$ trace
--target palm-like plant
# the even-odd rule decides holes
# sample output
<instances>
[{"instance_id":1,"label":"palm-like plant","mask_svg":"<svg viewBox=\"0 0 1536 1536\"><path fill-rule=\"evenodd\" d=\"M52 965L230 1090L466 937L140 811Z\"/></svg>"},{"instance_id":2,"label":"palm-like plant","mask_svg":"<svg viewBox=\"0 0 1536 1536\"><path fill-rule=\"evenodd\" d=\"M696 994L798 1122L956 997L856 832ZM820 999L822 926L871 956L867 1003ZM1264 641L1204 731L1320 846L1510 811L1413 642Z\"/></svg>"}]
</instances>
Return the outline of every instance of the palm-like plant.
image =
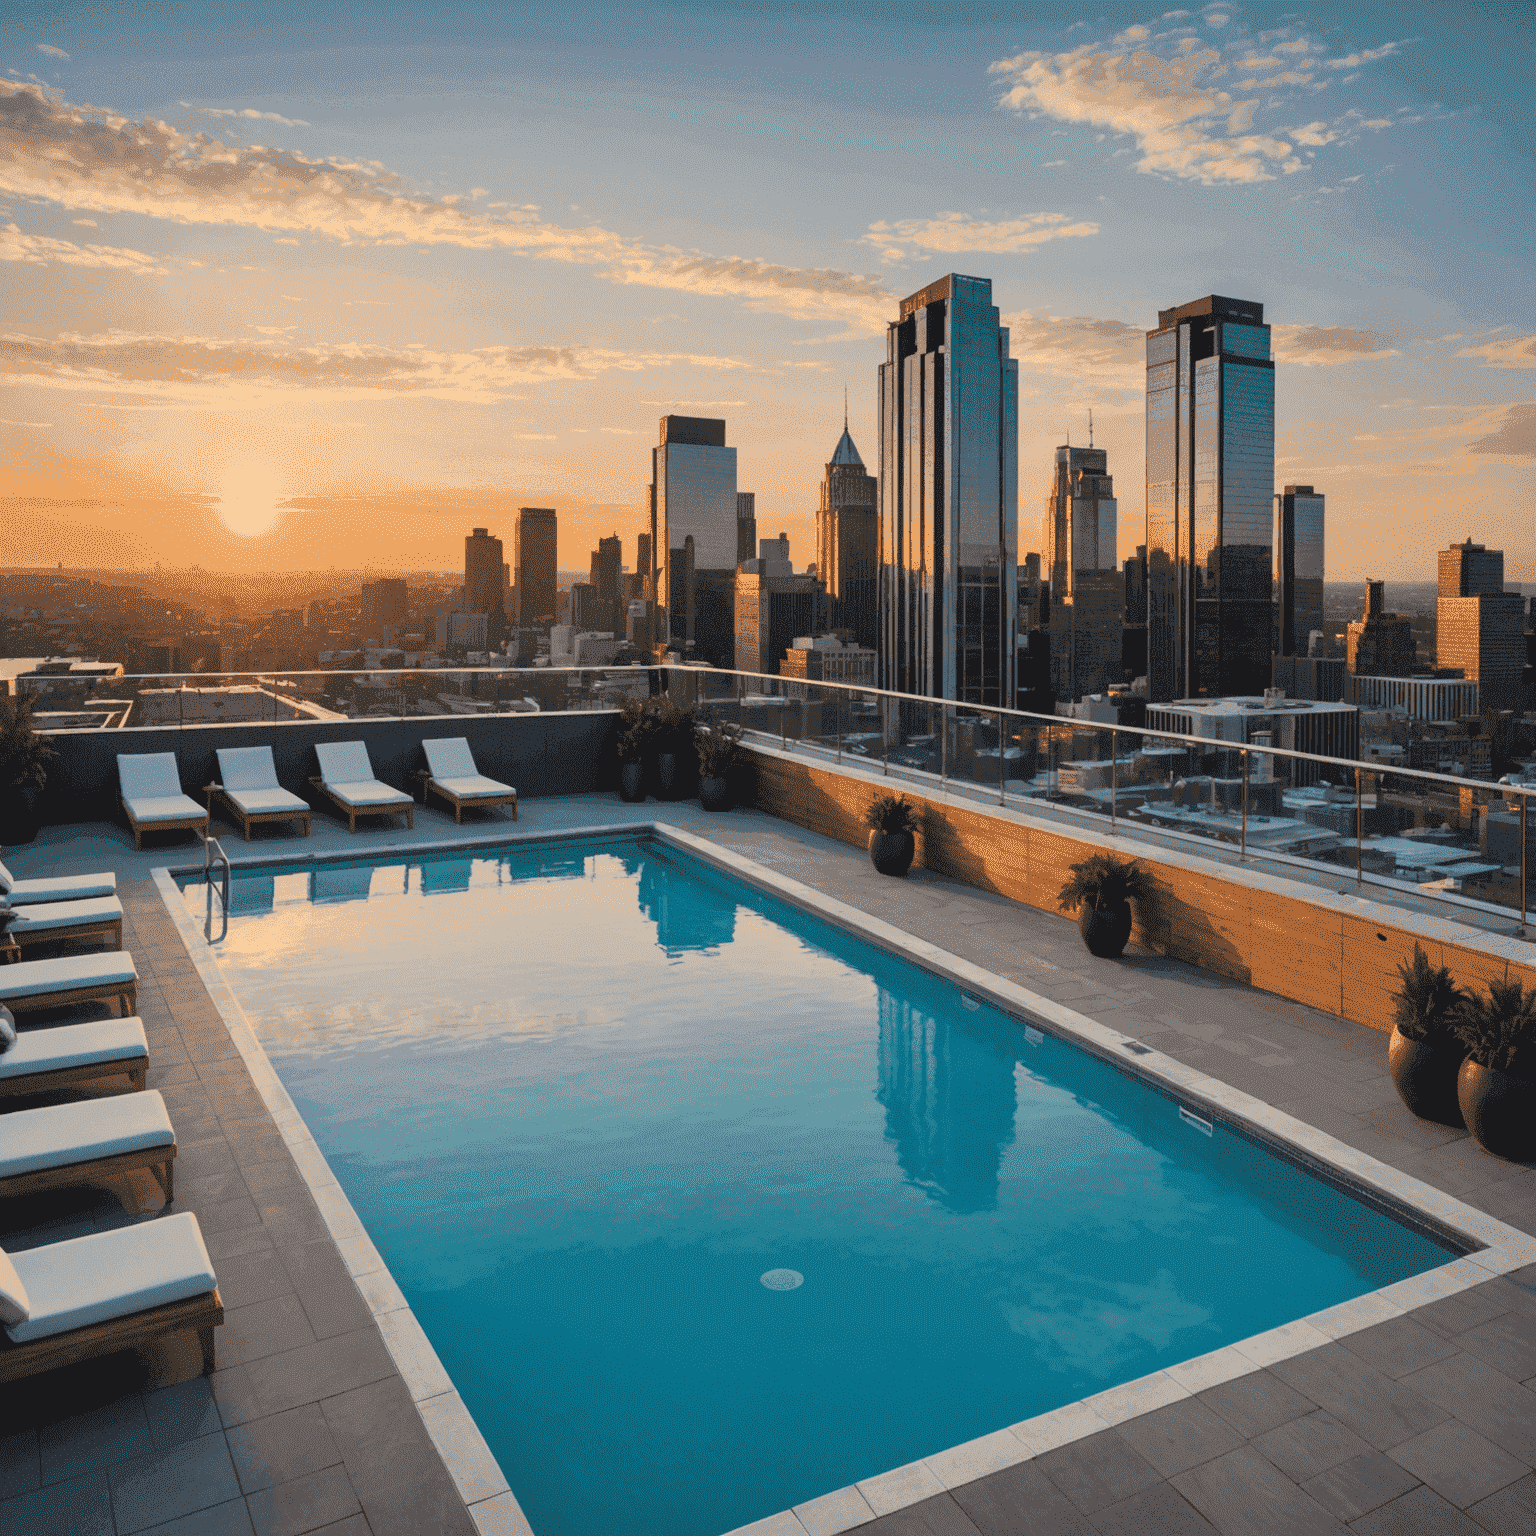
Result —
<instances>
[{"instance_id":1,"label":"palm-like plant","mask_svg":"<svg viewBox=\"0 0 1536 1536\"><path fill-rule=\"evenodd\" d=\"M918 821L917 809L905 796L888 794L875 796L866 811L865 824L871 830L888 836L904 833L915 833Z\"/></svg>"},{"instance_id":2,"label":"palm-like plant","mask_svg":"<svg viewBox=\"0 0 1536 1536\"><path fill-rule=\"evenodd\" d=\"M642 762L655 733L654 714L638 701L628 700L622 705L616 747L621 764Z\"/></svg>"},{"instance_id":3,"label":"palm-like plant","mask_svg":"<svg viewBox=\"0 0 1536 1536\"><path fill-rule=\"evenodd\" d=\"M1459 1010L1468 1000L1468 994L1454 984L1448 967L1431 967L1425 951L1416 942L1411 965L1398 965L1401 984L1394 998L1395 1024L1400 1035L1414 1041L1449 1041L1455 1037Z\"/></svg>"},{"instance_id":4,"label":"palm-like plant","mask_svg":"<svg viewBox=\"0 0 1536 1536\"><path fill-rule=\"evenodd\" d=\"M724 778L735 765L740 754L739 742L742 734L741 727L717 721L698 731L695 741L701 776L711 778Z\"/></svg>"},{"instance_id":5,"label":"palm-like plant","mask_svg":"<svg viewBox=\"0 0 1536 1536\"><path fill-rule=\"evenodd\" d=\"M29 696L0 695L0 791L44 786L47 776L47 766L55 754L53 746L35 731L33 720L35 701Z\"/></svg>"},{"instance_id":6,"label":"palm-like plant","mask_svg":"<svg viewBox=\"0 0 1536 1536\"><path fill-rule=\"evenodd\" d=\"M1071 912L1086 904L1095 909L1115 906L1129 899L1147 899L1154 890L1150 875L1133 861L1120 860L1106 854L1096 854L1070 868L1070 877L1059 890L1058 901L1061 910Z\"/></svg>"},{"instance_id":7,"label":"palm-like plant","mask_svg":"<svg viewBox=\"0 0 1536 1536\"><path fill-rule=\"evenodd\" d=\"M1525 1079L1536 1079L1536 989L1526 993L1519 981L1489 981L1487 997L1465 996L1457 1010L1455 1031L1471 1060L1489 1069Z\"/></svg>"}]
</instances>

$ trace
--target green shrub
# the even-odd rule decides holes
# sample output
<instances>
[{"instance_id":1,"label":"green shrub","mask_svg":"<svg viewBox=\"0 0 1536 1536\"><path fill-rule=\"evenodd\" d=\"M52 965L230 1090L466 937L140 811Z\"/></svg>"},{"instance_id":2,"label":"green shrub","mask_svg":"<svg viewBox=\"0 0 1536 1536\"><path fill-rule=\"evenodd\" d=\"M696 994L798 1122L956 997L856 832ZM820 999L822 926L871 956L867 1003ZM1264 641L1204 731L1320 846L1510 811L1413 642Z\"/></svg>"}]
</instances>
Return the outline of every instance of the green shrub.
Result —
<instances>
[{"instance_id":1,"label":"green shrub","mask_svg":"<svg viewBox=\"0 0 1536 1536\"><path fill-rule=\"evenodd\" d=\"M1536 1079L1536 988L1526 994L1520 982L1489 981L1487 997L1466 996L1457 1010L1455 1031L1471 1059L1485 1067L1522 1078Z\"/></svg>"},{"instance_id":2,"label":"green shrub","mask_svg":"<svg viewBox=\"0 0 1536 1536\"><path fill-rule=\"evenodd\" d=\"M33 720L35 702L32 697L0 695L0 791L44 786L47 776L47 765L56 754L52 745L35 731Z\"/></svg>"},{"instance_id":3,"label":"green shrub","mask_svg":"<svg viewBox=\"0 0 1536 1536\"><path fill-rule=\"evenodd\" d=\"M915 833L918 823L917 808L902 795L882 794L873 798L865 814L865 824L870 829L885 835L905 833Z\"/></svg>"},{"instance_id":4,"label":"green shrub","mask_svg":"<svg viewBox=\"0 0 1536 1536\"><path fill-rule=\"evenodd\" d=\"M1397 966L1402 983L1394 997L1395 1022L1399 1033L1410 1040L1446 1042L1456 1038L1456 1027L1461 1007L1468 999L1468 994L1454 984L1447 967L1432 968L1422 947L1415 943L1412 964Z\"/></svg>"},{"instance_id":5,"label":"green shrub","mask_svg":"<svg viewBox=\"0 0 1536 1536\"><path fill-rule=\"evenodd\" d=\"M1130 899L1147 900L1155 892L1150 876L1133 861L1120 860L1106 854L1097 854L1069 867L1071 878L1063 884L1058 895L1060 910L1071 912L1086 904L1097 909Z\"/></svg>"}]
</instances>

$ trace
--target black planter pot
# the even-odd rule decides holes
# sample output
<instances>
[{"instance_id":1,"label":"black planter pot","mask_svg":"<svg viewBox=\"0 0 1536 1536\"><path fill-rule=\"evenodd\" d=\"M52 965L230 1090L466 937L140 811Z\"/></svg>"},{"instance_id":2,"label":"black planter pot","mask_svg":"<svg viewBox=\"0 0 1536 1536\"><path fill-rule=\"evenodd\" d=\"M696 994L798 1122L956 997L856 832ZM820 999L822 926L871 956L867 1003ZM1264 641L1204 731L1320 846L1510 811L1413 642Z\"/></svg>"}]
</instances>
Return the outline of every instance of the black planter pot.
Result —
<instances>
[{"instance_id":1,"label":"black planter pot","mask_svg":"<svg viewBox=\"0 0 1536 1536\"><path fill-rule=\"evenodd\" d=\"M1132 910L1127 900L1096 908L1085 902L1080 905L1078 923L1083 940L1090 953L1100 958L1117 958L1121 956L1130 937L1132 926Z\"/></svg>"},{"instance_id":2,"label":"black planter pot","mask_svg":"<svg viewBox=\"0 0 1536 1536\"><path fill-rule=\"evenodd\" d=\"M880 874L903 877L907 874L915 855L915 836L912 832L885 833L871 831L869 839L869 852L872 864Z\"/></svg>"},{"instance_id":3,"label":"black planter pot","mask_svg":"<svg viewBox=\"0 0 1536 1536\"><path fill-rule=\"evenodd\" d=\"M1395 1027L1389 1038L1389 1067L1396 1091L1405 1106L1417 1117L1458 1128L1465 1124L1459 1101L1458 1075L1465 1057L1465 1050L1455 1041L1417 1041L1404 1036Z\"/></svg>"},{"instance_id":4,"label":"black planter pot","mask_svg":"<svg viewBox=\"0 0 1536 1536\"><path fill-rule=\"evenodd\" d=\"M669 752L660 752L657 757L657 779L660 787L659 798L666 799L673 798L674 790L678 777L678 762L676 754Z\"/></svg>"},{"instance_id":5,"label":"black planter pot","mask_svg":"<svg viewBox=\"0 0 1536 1536\"><path fill-rule=\"evenodd\" d=\"M645 765L641 762L626 762L621 765L619 791L621 799L629 803L642 802L645 798Z\"/></svg>"},{"instance_id":6,"label":"black planter pot","mask_svg":"<svg viewBox=\"0 0 1536 1536\"><path fill-rule=\"evenodd\" d=\"M699 796L702 807L708 811L728 811L731 804L729 781L723 777L701 776L699 783Z\"/></svg>"},{"instance_id":7,"label":"black planter pot","mask_svg":"<svg viewBox=\"0 0 1536 1536\"><path fill-rule=\"evenodd\" d=\"M1489 1068L1468 1058L1462 1065L1458 1076L1459 1105L1467 1128L1483 1148L1494 1155L1513 1162L1536 1161L1536 1082Z\"/></svg>"},{"instance_id":8,"label":"black planter pot","mask_svg":"<svg viewBox=\"0 0 1536 1536\"><path fill-rule=\"evenodd\" d=\"M43 791L33 786L24 786L0 792L0 846L29 843L34 840L40 828L36 810Z\"/></svg>"}]
</instances>

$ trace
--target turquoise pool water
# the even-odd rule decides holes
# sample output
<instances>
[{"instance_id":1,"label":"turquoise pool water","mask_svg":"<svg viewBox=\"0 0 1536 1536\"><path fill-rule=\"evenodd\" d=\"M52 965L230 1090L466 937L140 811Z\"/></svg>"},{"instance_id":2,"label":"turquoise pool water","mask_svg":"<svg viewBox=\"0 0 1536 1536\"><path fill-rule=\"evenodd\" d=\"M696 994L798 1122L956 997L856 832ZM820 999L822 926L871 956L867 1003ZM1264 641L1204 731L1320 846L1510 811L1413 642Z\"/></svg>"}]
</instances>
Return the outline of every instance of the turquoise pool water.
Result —
<instances>
[{"instance_id":1,"label":"turquoise pool water","mask_svg":"<svg viewBox=\"0 0 1536 1536\"><path fill-rule=\"evenodd\" d=\"M220 963L269 1056L495 1452L538 1536L710 1535L1448 1261L1443 1248L1217 1126L1212 1135L1132 1078L959 993L954 986L654 843L590 841L235 877ZM200 881L186 895L201 920Z\"/></svg>"}]
</instances>

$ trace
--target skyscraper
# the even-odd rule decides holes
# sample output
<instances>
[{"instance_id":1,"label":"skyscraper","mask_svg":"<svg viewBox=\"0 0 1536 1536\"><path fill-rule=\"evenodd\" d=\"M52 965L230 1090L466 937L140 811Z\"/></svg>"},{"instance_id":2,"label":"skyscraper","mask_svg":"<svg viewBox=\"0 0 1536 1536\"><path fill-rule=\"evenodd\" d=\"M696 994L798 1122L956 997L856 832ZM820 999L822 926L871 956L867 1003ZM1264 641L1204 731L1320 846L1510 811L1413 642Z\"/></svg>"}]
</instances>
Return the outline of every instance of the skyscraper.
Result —
<instances>
[{"instance_id":1,"label":"skyscraper","mask_svg":"<svg viewBox=\"0 0 1536 1536\"><path fill-rule=\"evenodd\" d=\"M1146 484L1149 686L1151 699L1261 693L1270 676L1274 438L1274 368L1262 304L1212 295L1159 313L1158 326L1147 333Z\"/></svg>"},{"instance_id":2,"label":"skyscraper","mask_svg":"<svg viewBox=\"0 0 1536 1536\"><path fill-rule=\"evenodd\" d=\"M557 515L555 509L519 508L513 566L520 607L519 621L523 626L550 625L556 617Z\"/></svg>"},{"instance_id":3,"label":"skyscraper","mask_svg":"<svg viewBox=\"0 0 1536 1536\"><path fill-rule=\"evenodd\" d=\"M1324 537L1325 497L1309 485L1288 485L1275 496L1273 535L1273 573L1276 614L1276 653L1282 656L1307 656L1311 631L1323 629Z\"/></svg>"},{"instance_id":4,"label":"skyscraper","mask_svg":"<svg viewBox=\"0 0 1536 1536\"><path fill-rule=\"evenodd\" d=\"M880 368L880 569L878 645L882 685L899 691L986 704L1012 704L1014 695L1016 595L1017 456L1017 364L1008 355L1009 337L991 300L991 281L951 273L901 302L899 318L888 326L887 360Z\"/></svg>"},{"instance_id":5,"label":"skyscraper","mask_svg":"<svg viewBox=\"0 0 1536 1536\"><path fill-rule=\"evenodd\" d=\"M654 450L651 490L652 532L658 575L657 603L666 610L671 645L681 652L695 646L700 659L728 666L734 649L734 617L731 590L738 554L736 450L725 446L725 420L667 416L660 419L660 442Z\"/></svg>"},{"instance_id":6,"label":"skyscraper","mask_svg":"<svg viewBox=\"0 0 1536 1536\"><path fill-rule=\"evenodd\" d=\"M755 557L757 542L755 511L755 493L737 491L737 564Z\"/></svg>"},{"instance_id":7,"label":"skyscraper","mask_svg":"<svg viewBox=\"0 0 1536 1536\"><path fill-rule=\"evenodd\" d=\"M816 573L829 597L832 628L851 630L855 644L874 650L878 636L878 575L879 521L877 480L868 474L848 431L845 417L844 431L825 470L817 519Z\"/></svg>"},{"instance_id":8,"label":"skyscraper","mask_svg":"<svg viewBox=\"0 0 1536 1536\"><path fill-rule=\"evenodd\" d=\"M484 614L487 618L487 634L491 643L496 644L505 636L505 616L503 606L503 546L501 540L490 536L485 528L475 528L465 541L463 612Z\"/></svg>"},{"instance_id":9,"label":"skyscraper","mask_svg":"<svg viewBox=\"0 0 1536 1536\"><path fill-rule=\"evenodd\" d=\"M1439 552L1439 589L1437 607L1436 665L1461 669L1467 679L1478 682L1482 709L1519 709L1523 703L1523 673L1525 660L1524 597L1504 591L1503 553L1468 541Z\"/></svg>"},{"instance_id":10,"label":"skyscraper","mask_svg":"<svg viewBox=\"0 0 1536 1536\"><path fill-rule=\"evenodd\" d=\"M1366 584L1365 605L1361 620L1349 622L1346 631L1346 665L1349 673L1377 677L1411 677L1416 663L1416 644L1413 638L1410 615L1386 611L1384 605L1384 582L1369 579Z\"/></svg>"},{"instance_id":11,"label":"skyscraper","mask_svg":"<svg viewBox=\"0 0 1536 1536\"><path fill-rule=\"evenodd\" d=\"M382 640L387 628L401 629L407 622L409 605L407 583L402 579L387 578L361 584L361 624L364 637Z\"/></svg>"},{"instance_id":12,"label":"skyscraper","mask_svg":"<svg viewBox=\"0 0 1536 1536\"><path fill-rule=\"evenodd\" d=\"M1074 701L1121 681L1126 583L1117 558L1117 507L1105 449L1058 446L1050 491L1047 497L1043 533L1045 570L1050 582L1050 658L1052 690L1057 699Z\"/></svg>"}]
</instances>

